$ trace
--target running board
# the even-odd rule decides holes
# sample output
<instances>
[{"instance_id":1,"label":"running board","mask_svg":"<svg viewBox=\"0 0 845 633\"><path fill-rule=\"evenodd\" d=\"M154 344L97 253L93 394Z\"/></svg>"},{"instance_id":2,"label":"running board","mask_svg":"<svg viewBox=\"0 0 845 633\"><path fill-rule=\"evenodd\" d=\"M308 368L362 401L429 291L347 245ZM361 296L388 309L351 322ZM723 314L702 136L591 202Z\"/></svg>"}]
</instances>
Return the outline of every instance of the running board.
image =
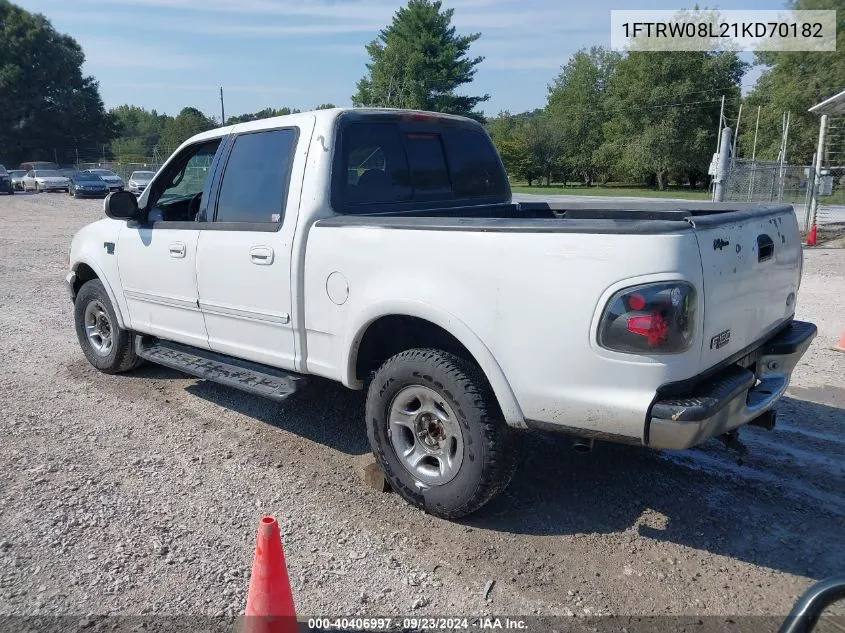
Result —
<instances>
[{"instance_id":1,"label":"running board","mask_svg":"<svg viewBox=\"0 0 845 633\"><path fill-rule=\"evenodd\" d=\"M306 377L279 369L206 350L196 348L169 341L165 341L136 336L136 352L138 356L152 362L214 382L277 401L283 401L304 386Z\"/></svg>"}]
</instances>

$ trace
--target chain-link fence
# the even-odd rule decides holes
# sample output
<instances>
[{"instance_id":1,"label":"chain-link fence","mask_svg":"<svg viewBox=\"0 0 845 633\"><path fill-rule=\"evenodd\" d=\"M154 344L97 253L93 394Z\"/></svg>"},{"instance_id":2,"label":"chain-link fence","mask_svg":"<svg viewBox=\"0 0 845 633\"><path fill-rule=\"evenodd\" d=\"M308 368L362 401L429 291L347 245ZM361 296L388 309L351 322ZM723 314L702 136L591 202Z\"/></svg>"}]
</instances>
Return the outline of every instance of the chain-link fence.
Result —
<instances>
[{"instance_id":1,"label":"chain-link fence","mask_svg":"<svg viewBox=\"0 0 845 633\"><path fill-rule=\"evenodd\" d=\"M845 224L845 165L839 166L822 167L819 178L817 224Z\"/></svg>"},{"instance_id":2,"label":"chain-link fence","mask_svg":"<svg viewBox=\"0 0 845 633\"><path fill-rule=\"evenodd\" d=\"M112 161L101 162L81 163L74 166L75 171L79 171L91 169L107 169L115 173L126 181L130 178L131 174L136 171L146 171L155 172L160 168L160 164L134 162L126 163Z\"/></svg>"},{"instance_id":3,"label":"chain-link fence","mask_svg":"<svg viewBox=\"0 0 845 633\"><path fill-rule=\"evenodd\" d=\"M827 125L824 131L822 153L819 161L820 167L816 199L815 220L818 225L845 225L845 116L839 115L830 115L827 120Z\"/></svg>"},{"instance_id":4,"label":"chain-link fence","mask_svg":"<svg viewBox=\"0 0 845 633\"><path fill-rule=\"evenodd\" d=\"M728 175L725 181L725 201L744 202L774 202L792 204L800 223L804 226L811 199L814 176L814 170L812 166L782 164L778 161L770 161L743 159L736 158L730 165Z\"/></svg>"}]
</instances>

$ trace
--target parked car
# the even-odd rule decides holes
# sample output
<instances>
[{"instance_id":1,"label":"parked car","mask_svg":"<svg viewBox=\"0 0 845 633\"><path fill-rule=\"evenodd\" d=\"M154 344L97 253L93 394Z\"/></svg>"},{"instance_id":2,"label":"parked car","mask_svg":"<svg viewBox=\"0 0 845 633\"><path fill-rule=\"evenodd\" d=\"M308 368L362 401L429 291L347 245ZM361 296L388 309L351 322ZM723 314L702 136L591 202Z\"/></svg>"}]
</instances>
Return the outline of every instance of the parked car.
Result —
<instances>
[{"instance_id":1,"label":"parked car","mask_svg":"<svg viewBox=\"0 0 845 633\"><path fill-rule=\"evenodd\" d=\"M47 191L69 191L70 183L69 179L54 170L31 170L23 177L24 191L32 190L36 192Z\"/></svg>"},{"instance_id":2,"label":"parked car","mask_svg":"<svg viewBox=\"0 0 845 633\"><path fill-rule=\"evenodd\" d=\"M130 192L140 195L145 189L155 174L153 171L134 171L130 176L128 183L128 188Z\"/></svg>"},{"instance_id":3,"label":"parked car","mask_svg":"<svg viewBox=\"0 0 845 633\"><path fill-rule=\"evenodd\" d=\"M12 178L10 174L3 165L0 165L0 192L4 192L10 194L14 194L14 188L12 182Z\"/></svg>"},{"instance_id":4,"label":"parked car","mask_svg":"<svg viewBox=\"0 0 845 633\"><path fill-rule=\"evenodd\" d=\"M110 191L124 191L124 180L114 172L108 169L94 168L85 171L99 176L108 186Z\"/></svg>"},{"instance_id":5,"label":"parked car","mask_svg":"<svg viewBox=\"0 0 845 633\"><path fill-rule=\"evenodd\" d=\"M687 449L716 436L735 447L739 427L749 424L772 430L776 405L787 388L793 370L817 333L815 324L795 320L796 297L802 274L802 241L792 205L716 204L701 202L565 202L513 203L504 167L482 125L470 119L442 114L381 109L319 110L206 131L187 140L166 162L139 199L127 191L112 193L103 203L107 217L80 230L71 241L66 282L74 307L75 329L83 353L94 367L106 373L128 372L144 359L276 400L289 398L314 374L366 392L365 422L370 446L391 487L411 504L440 517L457 518L475 511L506 488L516 467L517 430L535 428L574 434L580 448L590 448L594 439L672 450ZM203 179L187 179L197 165L210 165Z\"/></svg>"},{"instance_id":6,"label":"parked car","mask_svg":"<svg viewBox=\"0 0 845 633\"><path fill-rule=\"evenodd\" d=\"M75 173L70 179L69 195L73 197L103 197L107 196L109 192L109 188L107 184L101 177L96 174L84 171Z\"/></svg>"},{"instance_id":7,"label":"parked car","mask_svg":"<svg viewBox=\"0 0 845 633\"><path fill-rule=\"evenodd\" d=\"M9 174L11 178L13 189L23 191L23 179L26 174L26 170L10 170Z\"/></svg>"},{"instance_id":8,"label":"parked car","mask_svg":"<svg viewBox=\"0 0 845 633\"><path fill-rule=\"evenodd\" d=\"M60 167L57 163L45 161L30 161L19 164L19 169L27 171L38 170L51 170L58 171Z\"/></svg>"}]
</instances>

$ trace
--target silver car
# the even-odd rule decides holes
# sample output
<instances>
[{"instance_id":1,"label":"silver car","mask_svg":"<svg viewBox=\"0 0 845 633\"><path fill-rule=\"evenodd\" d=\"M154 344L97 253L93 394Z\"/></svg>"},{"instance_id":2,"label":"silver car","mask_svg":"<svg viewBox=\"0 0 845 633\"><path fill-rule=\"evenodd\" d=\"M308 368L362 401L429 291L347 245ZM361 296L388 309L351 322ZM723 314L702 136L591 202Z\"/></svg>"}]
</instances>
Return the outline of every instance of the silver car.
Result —
<instances>
[{"instance_id":1,"label":"silver car","mask_svg":"<svg viewBox=\"0 0 845 633\"><path fill-rule=\"evenodd\" d=\"M65 191L69 191L70 185L69 179L58 172L54 170L30 170L23 179L24 191L33 190L36 192L47 191L55 191L60 190Z\"/></svg>"},{"instance_id":2,"label":"silver car","mask_svg":"<svg viewBox=\"0 0 845 633\"><path fill-rule=\"evenodd\" d=\"M128 183L128 190L132 193L138 195L142 194L155 174L153 171L134 171L130 176Z\"/></svg>"},{"instance_id":3,"label":"silver car","mask_svg":"<svg viewBox=\"0 0 845 633\"><path fill-rule=\"evenodd\" d=\"M11 178L13 189L23 191L24 189L23 179L27 172L26 170L10 170L9 174Z\"/></svg>"},{"instance_id":4,"label":"silver car","mask_svg":"<svg viewBox=\"0 0 845 633\"><path fill-rule=\"evenodd\" d=\"M110 191L120 191L124 190L124 180L114 172L108 169L100 168L92 168L84 171L97 175L106 182Z\"/></svg>"}]
</instances>

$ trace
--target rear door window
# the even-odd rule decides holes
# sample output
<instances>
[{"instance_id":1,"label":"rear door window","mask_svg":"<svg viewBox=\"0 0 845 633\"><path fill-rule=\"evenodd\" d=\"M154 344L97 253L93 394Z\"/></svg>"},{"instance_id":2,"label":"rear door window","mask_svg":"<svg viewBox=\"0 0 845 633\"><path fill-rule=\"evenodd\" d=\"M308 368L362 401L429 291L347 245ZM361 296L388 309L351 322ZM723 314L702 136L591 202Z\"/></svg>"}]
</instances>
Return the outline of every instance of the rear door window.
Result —
<instances>
[{"instance_id":1,"label":"rear door window","mask_svg":"<svg viewBox=\"0 0 845 633\"><path fill-rule=\"evenodd\" d=\"M215 222L272 223L281 223L284 216L290 179L290 173L298 135L297 128L289 128L249 133L237 136L225 167L217 202Z\"/></svg>"}]
</instances>

